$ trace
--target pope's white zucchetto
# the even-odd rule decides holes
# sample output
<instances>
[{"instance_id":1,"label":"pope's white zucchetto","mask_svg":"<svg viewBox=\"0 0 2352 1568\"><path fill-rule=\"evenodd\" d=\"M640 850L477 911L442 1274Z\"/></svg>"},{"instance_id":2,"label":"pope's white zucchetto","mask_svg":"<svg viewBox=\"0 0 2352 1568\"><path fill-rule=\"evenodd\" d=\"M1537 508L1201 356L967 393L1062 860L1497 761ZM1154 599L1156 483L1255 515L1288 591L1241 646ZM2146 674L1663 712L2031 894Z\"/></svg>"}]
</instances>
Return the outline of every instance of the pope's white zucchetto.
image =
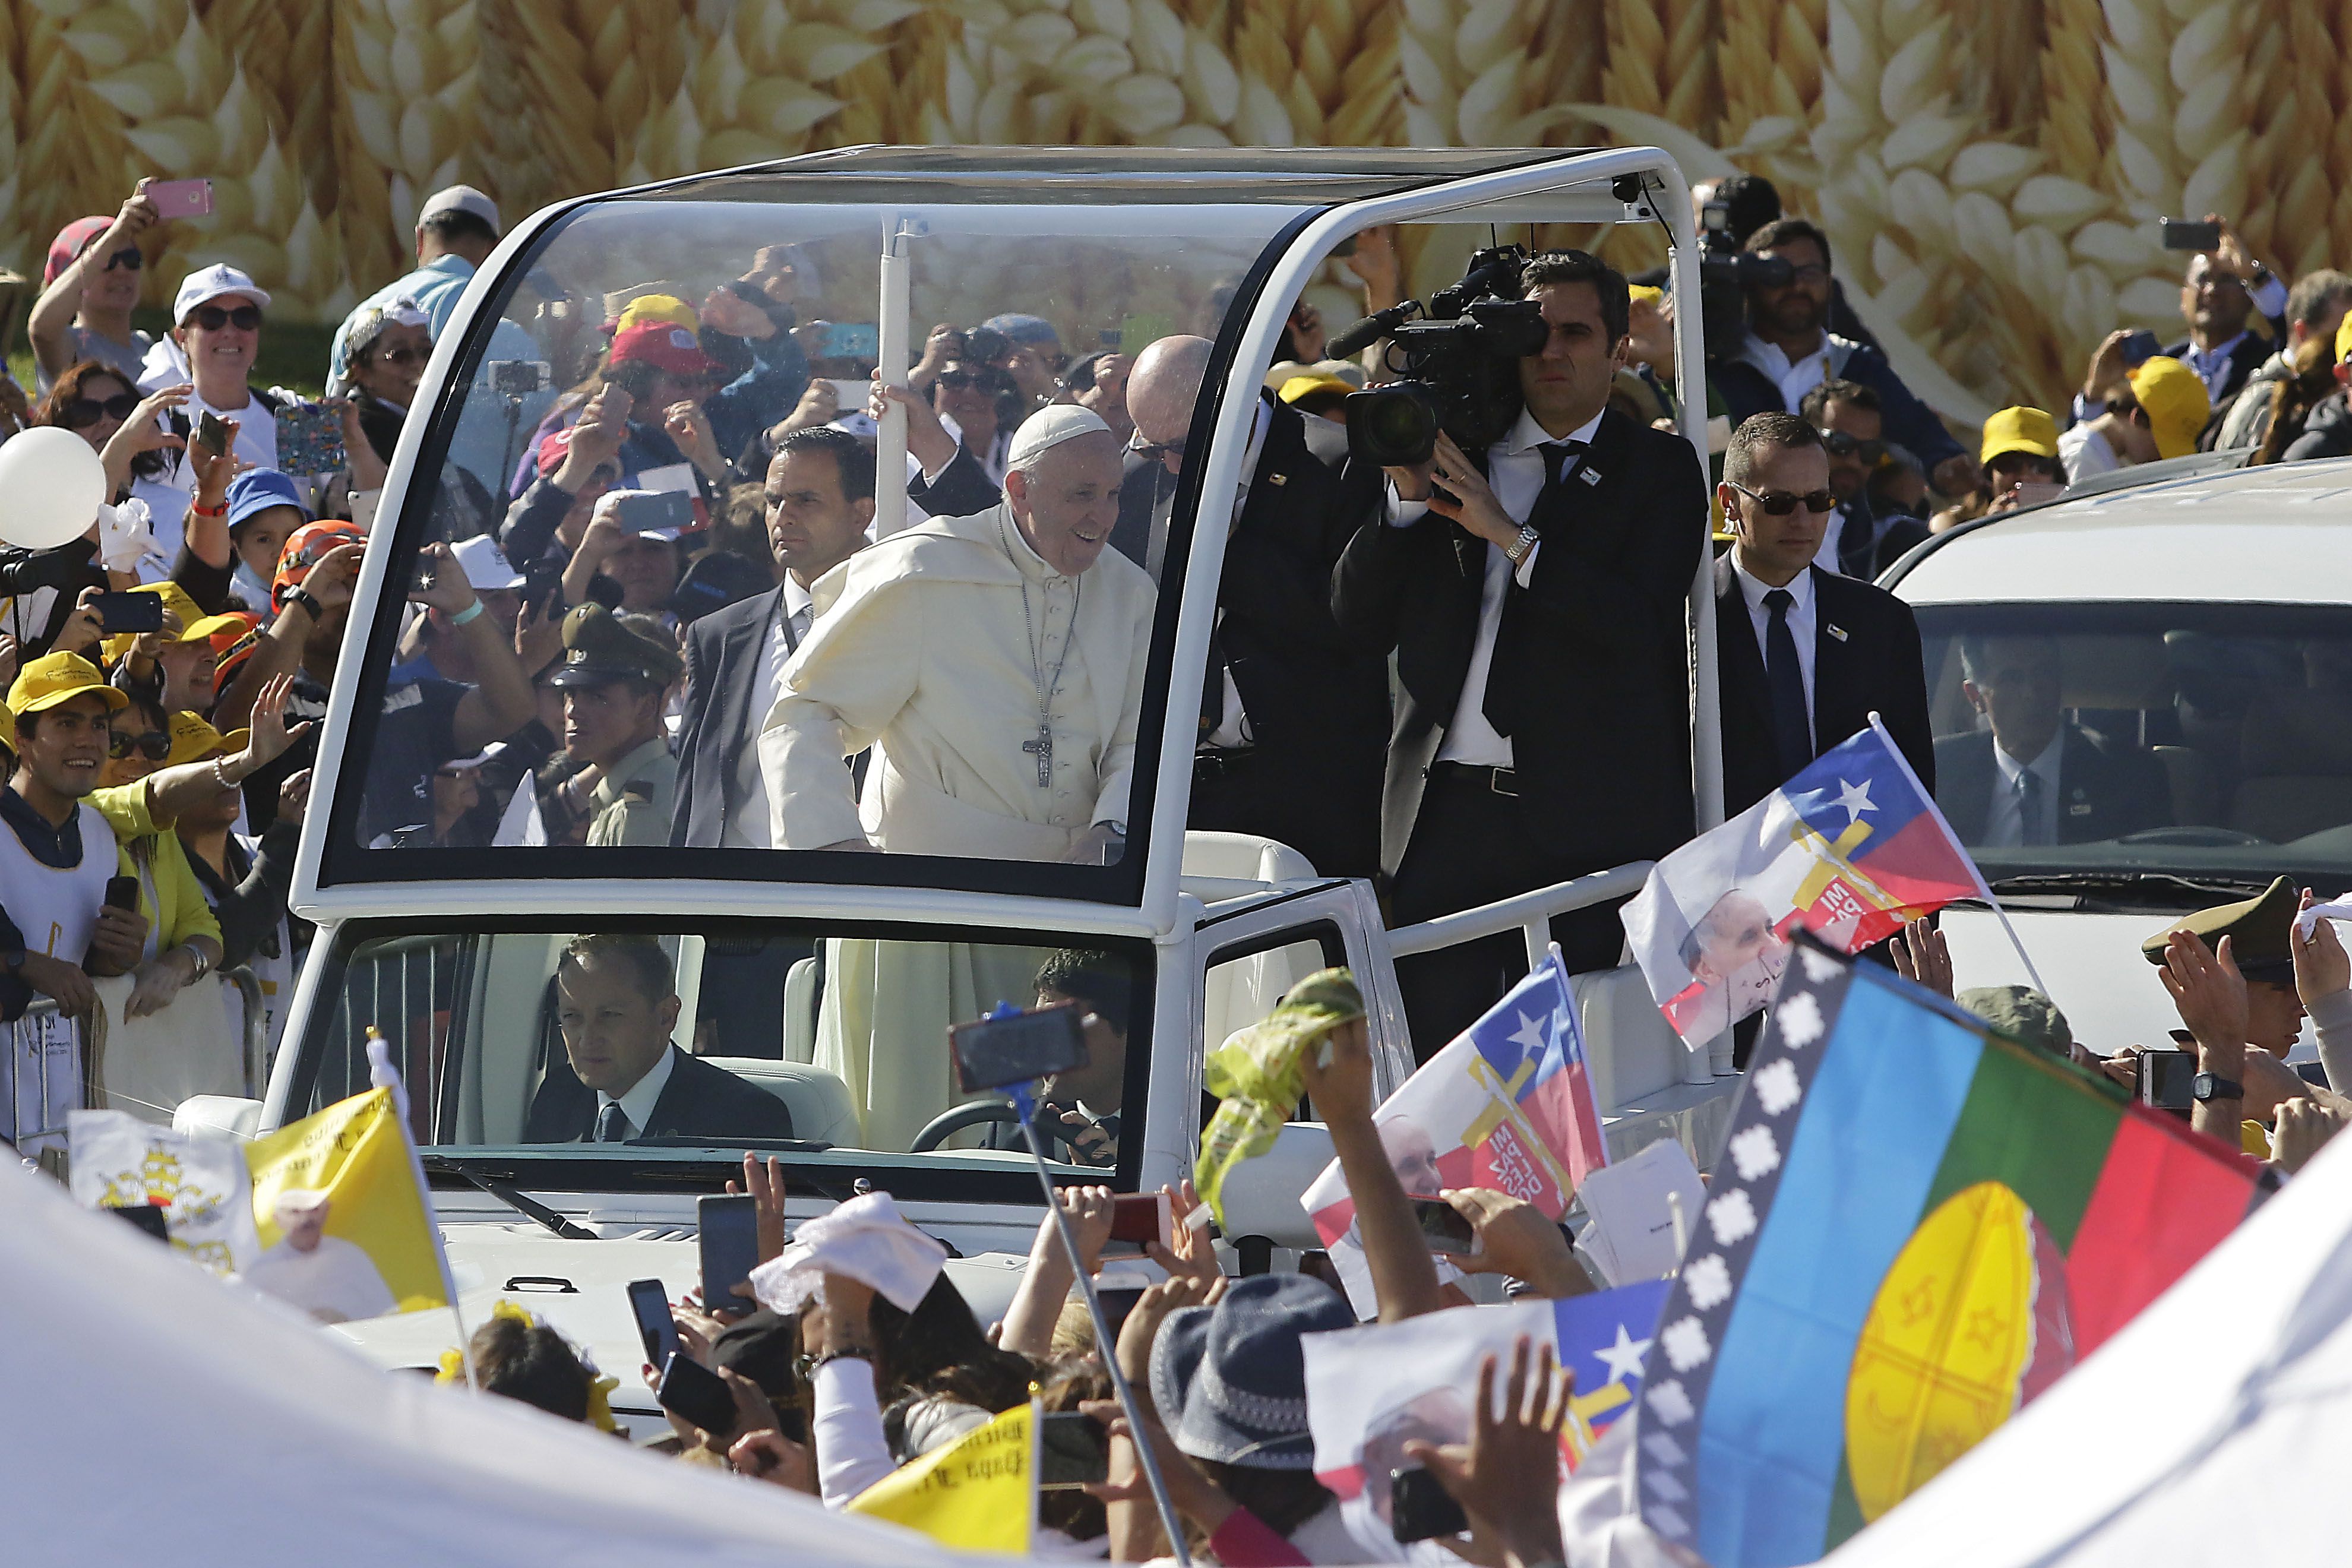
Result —
<instances>
[{"instance_id":1,"label":"pope's white zucchetto","mask_svg":"<svg viewBox=\"0 0 2352 1568\"><path fill-rule=\"evenodd\" d=\"M1025 468L1038 455L1073 438L1097 432L1108 435L1112 433L1107 423L1095 412L1076 405L1050 405L1029 416L1015 431L1005 460L1008 469Z\"/></svg>"}]
</instances>

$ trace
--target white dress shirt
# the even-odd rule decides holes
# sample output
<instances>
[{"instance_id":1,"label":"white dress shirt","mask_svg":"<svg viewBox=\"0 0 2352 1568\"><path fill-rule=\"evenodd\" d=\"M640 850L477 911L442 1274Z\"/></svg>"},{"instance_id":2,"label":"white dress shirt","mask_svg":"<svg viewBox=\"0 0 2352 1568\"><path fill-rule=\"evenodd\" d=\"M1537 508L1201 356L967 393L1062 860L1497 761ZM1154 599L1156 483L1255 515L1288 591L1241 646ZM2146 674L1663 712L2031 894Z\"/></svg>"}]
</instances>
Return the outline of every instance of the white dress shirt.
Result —
<instances>
[{"instance_id":1,"label":"white dress shirt","mask_svg":"<svg viewBox=\"0 0 2352 1568\"><path fill-rule=\"evenodd\" d=\"M1507 584L1514 576L1523 590L1530 585L1540 547L1539 542L1530 546L1515 572L1502 548L1488 543L1480 602L1480 617L1464 684L1436 760L1472 766L1515 767L1512 742L1495 731L1483 708ZM1559 441L1590 444L1600 422L1600 415L1563 437L1553 437L1525 409L1517 423L1486 455L1486 480L1499 505L1513 521L1525 524L1544 486L1547 467L1540 447ZM1411 526L1429 510L1425 501L1403 502L1391 484L1388 494L1388 521L1393 526Z\"/></svg>"},{"instance_id":2,"label":"white dress shirt","mask_svg":"<svg viewBox=\"0 0 2352 1568\"><path fill-rule=\"evenodd\" d=\"M677 1052L674 1043L666 1049L653 1067L617 1100L627 1124L623 1137L644 1137L652 1111L671 1077ZM614 1097L602 1090L597 1091L597 1121L601 1122L604 1106L617 1102ZM594 1122L586 1141L596 1142Z\"/></svg>"},{"instance_id":3,"label":"white dress shirt","mask_svg":"<svg viewBox=\"0 0 2352 1568\"><path fill-rule=\"evenodd\" d=\"M1818 349L1791 361L1781 348L1751 332L1741 346L1738 358L1755 366L1773 381L1782 398L1785 412L1797 412L1804 397L1827 377L1830 334L1824 331Z\"/></svg>"},{"instance_id":4,"label":"white dress shirt","mask_svg":"<svg viewBox=\"0 0 2352 1568\"><path fill-rule=\"evenodd\" d=\"M782 692L782 669L794 648L809 635L813 607L809 592L788 574L783 582L779 615L771 620L755 676L751 711L763 718ZM763 776L759 764L755 732L731 738L738 747L730 763L736 774L737 803L722 837L722 847L733 848L770 848L770 811Z\"/></svg>"},{"instance_id":5,"label":"white dress shirt","mask_svg":"<svg viewBox=\"0 0 2352 1568\"><path fill-rule=\"evenodd\" d=\"M2021 775L2030 771L2040 779L2040 798L2037 810L2038 844L2055 844L2064 733L2063 728L2039 754L2029 762L2020 762L1996 742L1993 750L1998 773L1983 843L1990 847L2021 847L2027 842L2019 784Z\"/></svg>"},{"instance_id":6,"label":"white dress shirt","mask_svg":"<svg viewBox=\"0 0 2352 1568\"><path fill-rule=\"evenodd\" d=\"M1813 723L1816 642L1816 616L1814 588L1810 571L1800 573L1785 586L1793 600L1785 616L1794 643L1803 688L1809 729L1817 730ZM1732 558L1735 575L1747 605L1758 648L1769 666L1770 611L1763 600L1773 588L1750 574L1744 566L1735 547Z\"/></svg>"},{"instance_id":7,"label":"white dress shirt","mask_svg":"<svg viewBox=\"0 0 2352 1568\"><path fill-rule=\"evenodd\" d=\"M1827 521L1822 541L1813 558L1813 563L1825 571L1836 573L1841 571L1839 552L1846 520L1846 507L1841 505L1832 512Z\"/></svg>"}]
</instances>

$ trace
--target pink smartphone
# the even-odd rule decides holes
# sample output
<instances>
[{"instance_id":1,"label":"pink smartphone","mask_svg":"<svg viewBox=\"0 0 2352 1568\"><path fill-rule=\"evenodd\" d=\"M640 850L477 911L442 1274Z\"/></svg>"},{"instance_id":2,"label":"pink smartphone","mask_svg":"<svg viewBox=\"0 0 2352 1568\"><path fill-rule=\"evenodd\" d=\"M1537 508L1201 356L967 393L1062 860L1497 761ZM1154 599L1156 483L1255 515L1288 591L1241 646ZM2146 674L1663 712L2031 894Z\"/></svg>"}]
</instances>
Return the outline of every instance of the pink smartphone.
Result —
<instances>
[{"instance_id":1,"label":"pink smartphone","mask_svg":"<svg viewBox=\"0 0 2352 1568\"><path fill-rule=\"evenodd\" d=\"M209 216L213 211L213 186L208 177L157 182L148 186L145 195L161 218L173 219Z\"/></svg>"}]
</instances>

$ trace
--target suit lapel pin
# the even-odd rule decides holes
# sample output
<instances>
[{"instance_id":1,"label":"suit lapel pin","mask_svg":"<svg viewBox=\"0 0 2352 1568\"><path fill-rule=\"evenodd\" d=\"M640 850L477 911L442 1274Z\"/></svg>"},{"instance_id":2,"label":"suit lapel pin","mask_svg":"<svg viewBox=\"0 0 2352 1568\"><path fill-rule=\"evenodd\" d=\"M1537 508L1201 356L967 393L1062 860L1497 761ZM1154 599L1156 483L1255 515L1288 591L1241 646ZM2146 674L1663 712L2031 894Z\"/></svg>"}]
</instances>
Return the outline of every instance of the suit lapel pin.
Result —
<instances>
[{"instance_id":1,"label":"suit lapel pin","mask_svg":"<svg viewBox=\"0 0 2352 1568\"><path fill-rule=\"evenodd\" d=\"M1587 486L1596 486L1601 482L1601 475L1598 470L1587 465L1579 470L1578 476Z\"/></svg>"},{"instance_id":2,"label":"suit lapel pin","mask_svg":"<svg viewBox=\"0 0 2352 1568\"><path fill-rule=\"evenodd\" d=\"M1848 635L1844 629L1834 625L1825 623L1824 629L1830 637L1842 643L1847 640Z\"/></svg>"},{"instance_id":3,"label":"suit lapel pin","mask_svg":"<svg viewBox=\"0 0 2352 1568\"><path fill-rule=\"evenodd\" d=\"M2093 808L2088 803L2078 803L2071 805L2069 809L2069 816L2077 817L2085 816L2091 814Z\"/></svg>"},{"instance_id":4,"label":"suit lapel pin","mask_svg":"<svg viewBox=\"0 0 2352 1568\"><path fill-rule=\"evenodd\" d=\"M1275 471L1268 476L1270 483L1277 487L1287 485L1287 476L1286 472Z\"/></svg>"}]
</instances>

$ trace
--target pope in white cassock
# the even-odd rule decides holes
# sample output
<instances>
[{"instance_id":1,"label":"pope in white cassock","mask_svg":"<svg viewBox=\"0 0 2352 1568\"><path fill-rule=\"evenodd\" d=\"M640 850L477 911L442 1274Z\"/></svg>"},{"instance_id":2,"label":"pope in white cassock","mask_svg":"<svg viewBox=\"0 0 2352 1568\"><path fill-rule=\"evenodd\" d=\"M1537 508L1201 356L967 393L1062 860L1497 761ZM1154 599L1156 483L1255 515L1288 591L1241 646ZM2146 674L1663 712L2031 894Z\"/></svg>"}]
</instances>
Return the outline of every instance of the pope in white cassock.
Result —
<instances>
[{"instance_id":1,"label":"pope in white cassock","mask_svg":"<svg viewBox=\"0 0 2352 1568\"><path fill-rule=\"evenodd\" d=\"M972 516L933 519L861 551L814 585L814 628L784 668L759 742L775 846L1101 864L1124 837L1155 589L1145 571L1106 545L1117 516L1122 455L1118 439L1091 410L1054 405L1029 417L1010 444L1003 504ZM860 1109L867 1147L902 1150L923 1123L954 1100L944 1029L1007 999L1025 1004L1040 953L1011 947L837 941L829 943L815 1063L843 1077ZM843 760L872 746L862 806ZM877 1047L891 1058L887 1071L868 1071Z\"/></svg>"}]
</instances>

